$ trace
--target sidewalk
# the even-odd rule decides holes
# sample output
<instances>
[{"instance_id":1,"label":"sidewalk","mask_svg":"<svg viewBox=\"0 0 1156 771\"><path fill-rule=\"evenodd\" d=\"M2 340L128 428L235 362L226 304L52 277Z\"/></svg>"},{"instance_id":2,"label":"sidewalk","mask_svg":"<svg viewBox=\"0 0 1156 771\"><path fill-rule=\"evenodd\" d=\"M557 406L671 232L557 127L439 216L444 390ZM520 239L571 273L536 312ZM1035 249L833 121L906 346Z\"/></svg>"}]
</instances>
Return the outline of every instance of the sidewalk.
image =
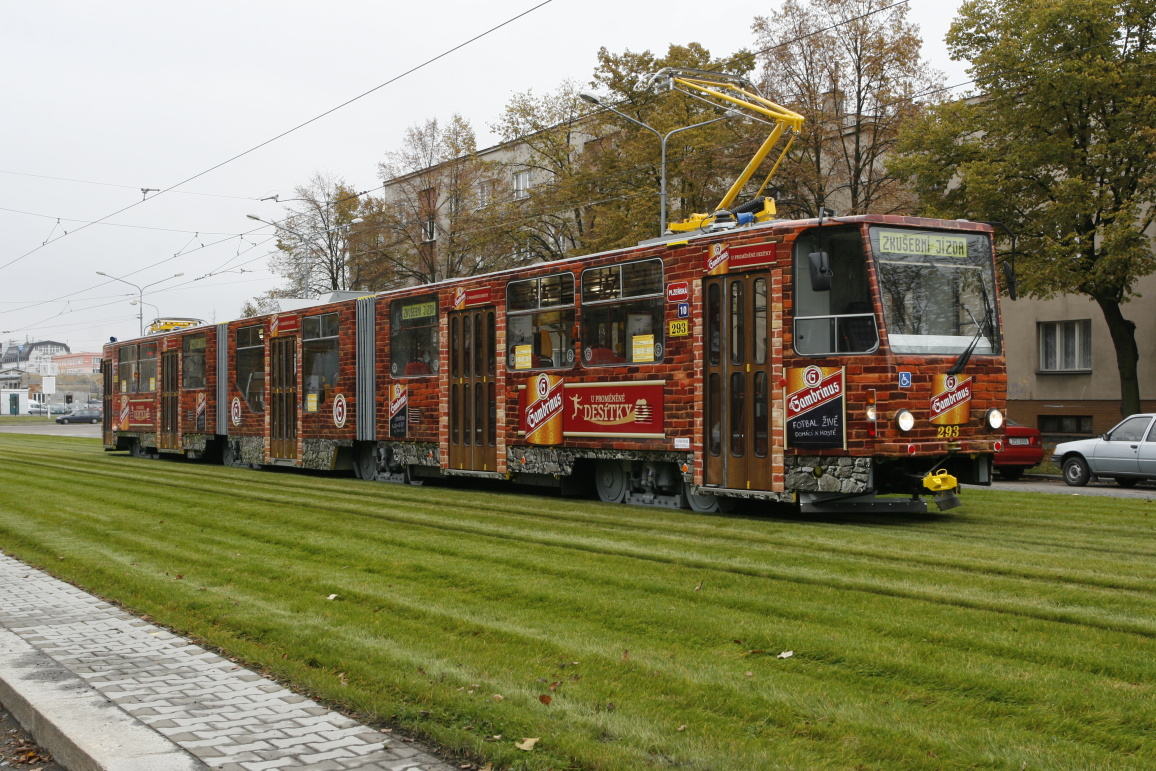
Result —
<instances>
[{"instance_id":1,"label":"sidewalk","mask_svg":"<svg viewBox=\"0 0 1156 771\"><path fill-rule=\"evenodd\" d=\"M211 769L258 771L286 768L322 770L365 769L449 771L454 768L418 746L359 724L226 659L0 553L0 701L69 771L193 771Z\"/></svg>"}]
</instances>

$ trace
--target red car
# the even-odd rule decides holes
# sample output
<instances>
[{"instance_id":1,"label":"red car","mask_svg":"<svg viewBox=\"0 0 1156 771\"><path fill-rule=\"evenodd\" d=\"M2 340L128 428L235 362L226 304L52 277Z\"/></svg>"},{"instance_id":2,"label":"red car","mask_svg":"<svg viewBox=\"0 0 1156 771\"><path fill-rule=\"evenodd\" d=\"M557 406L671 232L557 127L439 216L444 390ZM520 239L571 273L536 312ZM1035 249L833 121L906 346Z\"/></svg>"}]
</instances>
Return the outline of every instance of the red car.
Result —
<instances>
[{"instance_id":1,"label":"red car","mask_svg":"<svg viewBox=\"0 0 1156 771\"><path fill-rule=\"evenodd\" d=\"M1005 479L1014 480L1020 478L1026 469L1037 465L1042 461L1044 454L1040 431L1033 427L1023 425L1009 420L1007 424L1003 447L994 457L995 468Z\"/></svg>"}]
</instances>

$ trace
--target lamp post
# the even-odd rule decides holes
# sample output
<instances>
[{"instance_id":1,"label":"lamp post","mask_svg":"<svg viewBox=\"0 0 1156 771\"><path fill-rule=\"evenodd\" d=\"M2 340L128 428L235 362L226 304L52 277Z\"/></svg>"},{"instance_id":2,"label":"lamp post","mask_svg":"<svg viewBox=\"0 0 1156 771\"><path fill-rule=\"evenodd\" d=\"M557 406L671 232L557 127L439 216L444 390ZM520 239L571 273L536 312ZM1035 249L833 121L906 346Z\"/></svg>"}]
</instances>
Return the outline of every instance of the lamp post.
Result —
<instances>
[{"instance_id":1,"label":"lamp post","mask_svg":"<svg viewBox=\"0 0 1156 771\"><path fill-rule=\"evenodd\" d=\"M733 115L735 111L728 111L723 115L691 125L670 130L664 134L651 126L636 119L603 102L594 95L587 93L580 93L579 97L585 101L614 113L622 118L651 132L660 139L660 188L659 192L660 200L660 237L666 235L667 225L667 142L672 135L711 124L725 119Z\"/></svg>"},{"instance_id":2,"label":"lamp post","mask_svg":"<svg viewBox=\"0 0 1156 771\"><path fill-rule=\"evenodd\" d=\"M161 283L184 275L182 271L160 280L142 286L118 277L114 276L102 271L96 271L97 274L131 286L138 291L138 300L134 303L138 305L138 336L143 337L143 307L144 303L143 298L144 290Z\"/></svg>"},{"instance_id":3,"label":"lamp post","mask_svg":"<svg viewBox=\"0 0 1156 771\"><path fill-rule=\"evenodd\" d=\"M160 315L159 307L152 303L147 302L139 300L130 301L130 305L147 305L155 310L156 318L159 319Z\"/></svg>"}]
</instances>

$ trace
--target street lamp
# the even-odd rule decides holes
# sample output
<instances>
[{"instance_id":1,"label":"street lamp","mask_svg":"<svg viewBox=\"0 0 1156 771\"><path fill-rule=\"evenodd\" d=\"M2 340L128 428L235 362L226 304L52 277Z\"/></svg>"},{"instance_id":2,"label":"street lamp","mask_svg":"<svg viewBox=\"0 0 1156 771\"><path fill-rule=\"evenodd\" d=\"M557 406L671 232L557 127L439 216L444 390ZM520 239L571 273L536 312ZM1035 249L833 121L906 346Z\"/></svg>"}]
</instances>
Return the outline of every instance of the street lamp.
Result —
<instances>
[{"instance_id":1,"label":"street lamp","mask_svg":"<svg viewBox=\"0 0 1156 771\"><path fill-rule=\"evenodd\" d=\"M138 300L130 301L130 305L147 305L152 308L153 308L156 314L156 318L160 319L160 314L159 307L152 303L147 302Z\"/></svg>"},{"instance_id":2,"label":"street lamp","mask_svg":"<svg viewBox=\"0 0 1156 771\"><path fill-rule=\"evenodd\" d=\"M143 337L143 296L144 290L156 285L175 278L183 276L183 272L179 272L160 280L142 286L118 277L114 276L102 271L96 271L96 274L103 276L116 281L130 285L138 291L138 299L136 303L138 306L138 323L139 331L138 336Z\"/></svg>"},{"instance_id":3,"label":"street lamp","mask_svg":"<svg viewBox=\"0 0 1156 771\"><path fill-rule=\"evenodd\" d=\"M661 146L660 173L660 237L666 235L667 227L667 142L672 135L711 124L723 120L736 114L734 110L729 110L723 115L691 125L670 130L664 134L651 126L636 119L603 102L593 95L588 93L580 93L579 96L582 100L612 112L626 120L647 130L659 137Z\"/></svg>"}]
</instances>

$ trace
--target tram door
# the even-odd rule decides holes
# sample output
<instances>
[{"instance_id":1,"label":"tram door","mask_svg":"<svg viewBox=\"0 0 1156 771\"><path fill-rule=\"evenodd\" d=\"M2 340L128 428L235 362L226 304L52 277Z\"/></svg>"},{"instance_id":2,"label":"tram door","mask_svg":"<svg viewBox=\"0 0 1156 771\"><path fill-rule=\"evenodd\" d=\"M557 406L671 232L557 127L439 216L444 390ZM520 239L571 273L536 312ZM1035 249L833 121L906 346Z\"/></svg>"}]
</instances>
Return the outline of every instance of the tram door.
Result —
<instances>
[{"instance_id":1,"label":"tram door","mask_svg":"<svg viewBox=\"0 0 1156 771\"><path fill-rule=\"evenodd\" d=\"M769 325L768 302L770 279L766 272L704 278L705 308L705 457L705 484L722 488L762 490L771 490L770 429L771 367L768 334Z\"/></svg>"},{"instance_id":2,"label":"tram door","mask_svg":"<svg viewBox=\"0 0 1156 771\"><path fill-rule=\"evenodd\" d=\"M297 396L296 336L272 338L271 343L270 379L271 391L270 420L270 456L279 459L295 459L297 455Z\"/></svg>"},{"instance_id":3,"label":"tram door","mask_svg":"<svg viewBox=\"0 0 1156 771\"><path fill-rule=\"evenodd\" d=\"M497 417L495 375L496 360L495 337L495 312L493 308L482 308L451 313L449 317L450 335L450 405L449 409L450 445L449 467L461 470L492 471L496 470L496 421Z\"/></svg>"},{"instance_id":4,"label":"tram door","mask_svg":"<svg viewBox=\"0 0 1156 771\"><path fill-rule=\"evenodd\" d=\"M176 449L178 444L179 390L179 373L178 369L179 351L171 351L162 353L161 364L161 409L159 430L157 440L159 449Z\"/></svg>"},{"instance_id":5,"label":"tram door","mask_svg":"<svg viewBox=\"0 0 1156 771\"><path fill-rule=\"evenodd\" d=\"M102 360L103 389L102 400L103 411L102 424L104 445L110 447L113 443L113 427L116 417L113 413L114 379L115 364L113 358Z\"/></svg>"}]
</instances>

